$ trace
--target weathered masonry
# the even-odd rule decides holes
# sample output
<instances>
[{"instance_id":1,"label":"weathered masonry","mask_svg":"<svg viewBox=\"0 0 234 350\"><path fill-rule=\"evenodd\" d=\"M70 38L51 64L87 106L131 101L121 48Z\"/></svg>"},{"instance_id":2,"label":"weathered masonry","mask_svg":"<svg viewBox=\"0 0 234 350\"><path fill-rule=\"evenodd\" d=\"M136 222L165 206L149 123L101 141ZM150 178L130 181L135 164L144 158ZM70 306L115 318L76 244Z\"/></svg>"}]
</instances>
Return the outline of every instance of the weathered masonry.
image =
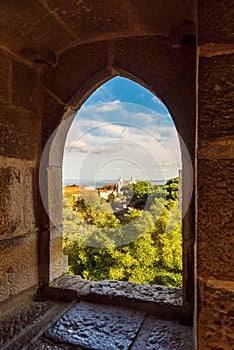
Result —
<instances>
[{"instance_id":1,"label":"weathered masonry","mask_svg":"<svg viewBox=\"0 0 234 350\"><path fill-rule=\"evenodd\" d=\"M64 132L58 133L52 143L47 141L62 121L76 112L82 104L101 84L117 75L129 78L143 85L160 98L170 111L178 131L188 149L194 168L194 194L183 222L183 260L184 264L182 313L189 319L193 319L194 341L196 349L234 349L233 325L234 305L234 248L233 225L233 129L233 62L234 48L232 28L233 11L232 0L213 1L209 0L114 0L80 1L52 0L16 1L2 0L0 6L0 206L0 311L11 310L16 302L21 303L36 294L40 296L53 295L52 281L67 272L67 259L62 253L62 234L58 228L61 218L61 171L64 141L66 136ZM43 192L49 217L43 205L40 194L39 169L45 144L48 148L48 156L41 167ZM188 176L185 156L183 162L183 201L186 205L189 184L186 180Z\"/></svg>"}]
</instances>

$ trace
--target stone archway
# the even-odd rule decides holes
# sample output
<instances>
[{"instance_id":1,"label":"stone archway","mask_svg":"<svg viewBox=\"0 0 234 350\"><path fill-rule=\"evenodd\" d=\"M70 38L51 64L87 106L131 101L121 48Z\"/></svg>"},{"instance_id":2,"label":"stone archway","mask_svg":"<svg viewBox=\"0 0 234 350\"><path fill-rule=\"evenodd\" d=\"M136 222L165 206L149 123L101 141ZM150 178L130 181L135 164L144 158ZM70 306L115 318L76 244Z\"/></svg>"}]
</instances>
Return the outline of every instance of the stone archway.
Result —
<instances>
[{"instance_id":1,"label":"stone archway","mask_svg":"<svg viewBox=\"0 0 234 350\"><path fill-rule=\"evenodd\" d=\"M45 109L43 122L52 132L60 122L76 112L88 96L92 94L98 86L117 75L121 75L140 83L161 98L170 111L178 131L181 135L189 151L193 163L194 158L195 136L195 61L193 48L188 46L173 49L168 41L155 38L144 40L135 38L121 41L100 43L72 49L70 53L64 53L61 57L58 66L48 73L46 81L47 86L46 95L44 95ZM184 263L183 296L184 307L192 312L194 292L193 285L194 281L193 268L194 216L194 206L193 199L184 217L183 224L183 259ZM48 255L56 261L56 255L61 257L61 235L54 233L55 240L50 239L50 248L55 247ZM76 79L73 64L67 65L72 54L76 63L80 59L87 76L80 82L80 77ZM86 58L94 51L100 60L101 67L107 62L107 66L96 71L96 67L86 65ZM183 182L183 192L185 196L191 186L190 173L186 173L186 156L183 160L184 169ZM52 177L56 175L61 186L61 157L58 164L49 166ZM47 271L47 283L62 272L54 273L50 262L48 267L44 266L42 270ZM63 154L64 136L59 141L59 153ZM49 128L46 110L47 106L50 114ZM152 47L155 47L155 56L152 60ZM60 81L66 74L66 81ZM191 63L194 67L191 73ZM80 57L79 50L83 51ZM131 59L135 55L136 60ZM50 278L49 275L49 265L50 267ZM58 148L54 153L57 154ZM57 111L58 115L54 116Z\"/></svg>"}]
</instances>

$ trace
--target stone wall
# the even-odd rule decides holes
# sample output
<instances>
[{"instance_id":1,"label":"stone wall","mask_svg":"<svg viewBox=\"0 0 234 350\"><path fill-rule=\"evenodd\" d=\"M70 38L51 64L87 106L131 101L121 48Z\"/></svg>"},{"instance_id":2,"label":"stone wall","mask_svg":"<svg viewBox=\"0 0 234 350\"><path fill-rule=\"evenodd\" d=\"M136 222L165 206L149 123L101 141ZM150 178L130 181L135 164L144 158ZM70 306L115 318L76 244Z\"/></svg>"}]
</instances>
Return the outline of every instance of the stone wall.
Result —
<instances>
[{"instance_id":1,"label":"stone wall","mask_svg":"<svg viewBox=\"0 0 234 350\"><path fill-rule=\"evenodd\" d=\"M37 220L38 212L37 203L35 199L37 195L36 174L36 167L38 150L39 128L39 118L36 98L37 80L37 74L33 66L19 59L4 49L0 49L0 72L1 78L0 95L1 113L0 124L0 210L1 214L0 221L0 253L1 257L0 264L0 301L38 284L38 254L37 250L38 230Z\"/></svg>"},{"instance_id":2,"label":"stone wall","mask_svg":"<svg viewBox=\"0 0 234 350\"><path fill-rule=\"evenodd\" d=\"M0 54L0 253L0 302L31 287L47 285L67 269L61 248L61 232L50 222L41 202L39 190L39 166L43 149L51 135L66 114L74 113L94 90L107 80L119 74L142 84L162 99L168 108L189 151L193 163L197 164L195 171L196 186L195 191L196 209L193 200L184 218L184 305L192 308L194 285L194 260L193 243L196 238L195 263L195 272L197 347L202 350L214 348L225 349L233 348L233 337L231 331L233 312L231 305L234 291L233 260L233 225L231 218L233 204L231 186L233 182L233 128L231 95L233 87L230 70L233 66L234 49L232 44L231 27L232 13L230 0L168 1L142 0L96 1L36 0L32 2L3 0L0 7L1 29ZM60 197L56 190L61 174L61 156L57 164L45 163L45 195L58 201ZM183 172L183 189L186 194L188 174ZM194 220L196 216L196 237L194 237ZM193 39L197 33L197 48ZM62 142L57 150L63 151Z\"/></svg>"},{"instance_id":3,"label":"stone wall","mask_svg":"<svg viewBox=\"0 0 234 350\"><path fill-rule=\"evenodd\" d=\"M234 46L232 45L231 28L231 2L223 0L216 2L208 1L199 1L198 14L198 86L198 144L197 195L197 282L198 314L197 325L198 349L230 349L234 347L234 339L232 330L234 319L234 255L233 222L232 214L233 210L233 158L234 154L233 143L233 103L232 99L233 87Z\"/></svg>"},{"instance_id":4,"label":"stone wall","mask_svg":"<svg viewBox=\"0 0 234 350\"><path fill-rule=\"evenodd\" d=\"M67 103L67 108L77 109L88 95L92 93L102 82L119 74L141 83L162 99L170 110L180 135L185 143L189 152L192 164L194 163L195 135L195 51L192 42L173 48L169 39L157 37L151 38L130 38L123 40L115 40L98 43L80 45L62 54L56 66L47 71L45 83L49 95L53 97L54 103L62 108L63 103ZM193 286L194 282L193 273L193 253L194 231L193 200L192 200L185 216L183 228L184 244L184 282L183 287L184 293L184 303L186 307L193 308ZM188 179L191 175L186 167L186 160L184 155L184 175L183 190L184 194L190 191L191 184ZM56 127L59 122L53 113L50 126ZM58 167L62 168L62 159L56 165L56 169L50 171L58 171ZM44 101L44 110L51 110L51 106ZM58 147L62 155L64 145L62 142ZM74 74L78 66L82 74ZM51 99L47 101L51 104ZM55 111L60 108L55 107Z\"/></svg>"}]
</instances>

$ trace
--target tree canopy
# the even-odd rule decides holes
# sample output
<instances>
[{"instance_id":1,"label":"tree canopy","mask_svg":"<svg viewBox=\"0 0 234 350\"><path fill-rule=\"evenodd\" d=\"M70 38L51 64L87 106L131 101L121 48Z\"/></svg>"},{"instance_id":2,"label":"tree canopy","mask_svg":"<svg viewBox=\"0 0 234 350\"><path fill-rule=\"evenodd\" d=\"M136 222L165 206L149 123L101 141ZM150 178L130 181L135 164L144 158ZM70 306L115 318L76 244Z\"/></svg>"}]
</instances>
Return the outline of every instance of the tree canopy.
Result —
<instances>
[{"instance_id":1,"label":"tree canopy","mask_svg":"<svg viewBox=\"0 0 234 350\"><path fill-rule=\"evenodd\" d=\"M170 286L182 287L182 251L181 214L178 201L178 188L179 184L178 177L167 181L165 185L153 185L148 182L141 182L131 185L127 185L122 188L123 198L111 196L107 202L98 196L81 196L75 199L72 195L64 194L64 219L63 223L64 241L64 250L68 255L70 273L78 274L87 279L94 280L111 279L143 283L162 284ZM115 215L113 208L117 207L122 200L128 203L123 216L123 220L119 220L120 215Z\"/></svg>"}]
</instances>

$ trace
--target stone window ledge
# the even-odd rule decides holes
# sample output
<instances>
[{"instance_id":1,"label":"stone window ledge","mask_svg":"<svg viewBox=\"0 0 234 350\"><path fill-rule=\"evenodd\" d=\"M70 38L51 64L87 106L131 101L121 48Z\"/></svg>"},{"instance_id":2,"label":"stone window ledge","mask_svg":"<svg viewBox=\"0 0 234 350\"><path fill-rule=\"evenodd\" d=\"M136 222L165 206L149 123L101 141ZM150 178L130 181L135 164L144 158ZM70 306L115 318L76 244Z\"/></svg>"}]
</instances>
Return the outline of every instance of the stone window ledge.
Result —
<instances>
[{"instance_id":1,"label":"stone window ledge","mask_svg":"<svg viewBox=\"0 0 234 350\"><path fill-rule=\"evenodd\" d=\"M148 350L158 349L175 350L193 350L193 336L191 327L181 326L177 322L159 319L155 316L147 315L144 311L133 310L119 306L103 305L81 301L68 310L60 319L46 330L39 338L32 342L27 349L32 349L39 350L48 349L52 350L59 349L84 349L91 350L116 349L128 350L126 349L139 350L145 349Z\"/></svg>"},{"instance_id":2,"label":"stone window ledge","mask_svg":"<svg viewBox=\"0 0 234 350\"><path fill-rule=\"evenodd\" d=\"M53 301L47 301L41 302L29 301L23 303L3 316L0 322L0 348L3 350L20 350L24 349L33 350L56 350L61 349L65 350L85 349L90 350L117 349L128 350L126 349L139 350L144 349L151 350L155 349L178 350L193 350L193 331L192 327L187 327L175 321L164 320L140 310L134 310L121 306L106 305L84 301L70 303Z\"/></svg>"},{"instance_id":3,"label":"stone window ledge","mask_svg":"<svg viewBox=\"0 0 234 350\"><path fill-rule=\"evenodd\" d=\"M115 305L122 306L134 309L145 311L150 314L155 315L160 318L178 321L183 324L192 324L187 310L182 306L182 290L178 288L171 288L159 285L139 284L131 282L117 281L112 281L106 280L98 282L85 280L78 276L65 274L51 283L49 288L46 291L46 296L51 298L64 300L66 298L71 300L75 299L92 302Z\"/></svg>"}]
</instances>

